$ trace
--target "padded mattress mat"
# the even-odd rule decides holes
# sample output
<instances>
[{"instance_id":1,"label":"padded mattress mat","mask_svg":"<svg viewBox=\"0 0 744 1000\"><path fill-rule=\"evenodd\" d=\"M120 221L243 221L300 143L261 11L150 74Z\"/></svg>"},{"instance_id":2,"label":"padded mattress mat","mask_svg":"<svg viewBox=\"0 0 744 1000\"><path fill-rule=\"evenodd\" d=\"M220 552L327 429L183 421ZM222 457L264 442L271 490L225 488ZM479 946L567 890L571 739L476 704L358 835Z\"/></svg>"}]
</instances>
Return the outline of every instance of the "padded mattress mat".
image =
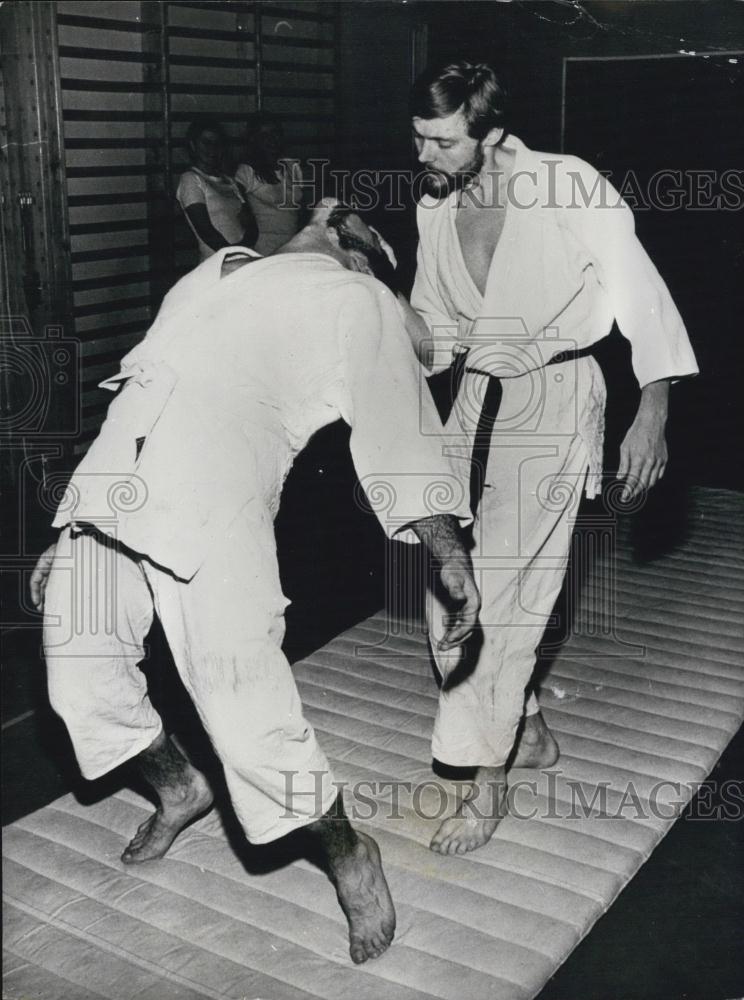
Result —
<instances>
[{"instance_id":1,"label":"padded mattress mat","mask_svg":"<svg viewBox=\"0 0 744 1000\"><path fill-rule=\"evenodd\" d=\"M645 564L634 559L624 526L615 558L600 557L582 591L574 635L560 649L542 682L542 709L561 746L561 759L549 772L513 771L514 809L485 848L464 857L442 858L425 849L455 788L432 773L429 741L437 697L422 630L394 623L382 612L348 631L294 667L302 697L358 824L378 838L399 917L395 943L383 957L356 968L349 961L346 926L329 881L308 859L278 856L276 849L242 848L214 812L180 835L165 860L130 869L118 861L123 846L152 807L129 790L88 806L69 795L6 828L4 838L4 995L39 1000L223 1000L349 1000L526 1000L533 998L646 860L709 772L744 718L743 499L726 491L700 490L693 494L687 538L670 553ZM601 627L604 619L617 621L615 630Z\"/></svg>"}]
</instances>

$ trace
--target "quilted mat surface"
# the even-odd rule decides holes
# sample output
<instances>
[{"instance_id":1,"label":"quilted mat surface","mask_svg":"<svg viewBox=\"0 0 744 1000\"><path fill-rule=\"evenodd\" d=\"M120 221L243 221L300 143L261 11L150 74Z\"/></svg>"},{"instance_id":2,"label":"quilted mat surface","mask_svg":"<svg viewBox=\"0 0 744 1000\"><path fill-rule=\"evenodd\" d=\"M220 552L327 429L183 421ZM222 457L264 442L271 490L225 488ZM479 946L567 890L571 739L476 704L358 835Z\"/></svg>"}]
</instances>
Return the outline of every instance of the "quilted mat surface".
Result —
<instances>
[{"instance_id":1,"label":"quilted mat surface","mask_svg":"<svg viewBox=\"0 0 744 1000\"><path fill-rule=\"evenodd\" d=\"M562 758L550 772L513 771L514 809L485 848L465 857L441 858L425 849L454 786L432 774L429 741L437 695L421 631L389 626L383 613L353 628L294 667L303 700L359 826L373 833L380 844L398 915L396 942L384 957L357 968L348 959L345 923L329 881L309 860L243 847L214 812L179 837L166 859L131 870L117 860L125 844L151 807L131 791L85 806L69 795L6 828L4 838L4 996L40 1000L309 1000L313 998L376 1000L527 1000L536 994L652 852L718 758L744 717L744 499L733 493L707 490L694 492L685 540L667 554L645 563L634 559L624 526L616 559L600 553L582 593L574 634L560 649L542 682L542 711L561 744Z\"/></svg>"}]
</instances>

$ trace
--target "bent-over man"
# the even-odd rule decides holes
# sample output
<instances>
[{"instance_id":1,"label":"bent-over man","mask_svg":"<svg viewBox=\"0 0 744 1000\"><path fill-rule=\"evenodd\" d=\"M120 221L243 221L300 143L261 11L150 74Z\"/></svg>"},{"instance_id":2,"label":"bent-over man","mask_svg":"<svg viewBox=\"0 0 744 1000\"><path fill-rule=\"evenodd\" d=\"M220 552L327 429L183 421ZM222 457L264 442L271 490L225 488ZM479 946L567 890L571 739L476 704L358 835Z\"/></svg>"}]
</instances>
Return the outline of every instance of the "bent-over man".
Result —
<instances>
[{"instance_id":1,"label":"bent-over man","mask_svg":"<svg viewBox=\"0 0 744 1000\"><path fill-rule=\"evenodd\" d=\"M280 588L273 527L283 483L294 459L315 431L341 417L351 425L351 452L361 483L386 481L395 492L395 507L382 528L409 541L411 529L431 550L453 604L442 647L462 642L476 623L479 601L458 525L470 519L466 501L453 504L450 514L433 513L426 505L433 483L456 478L442 454L435 412L419 399L419 371L393 294L372 275L371 264L390 271L376 236L349 210L325 204L280 254L263 259L246 250L220 250L170 291L152 328L106 385L118 389L99 436L77 469L53 524L63 530L54 551L43 556L32 579L32 597L45 611L44 641L51 703L67 724L83 776L93 780L133 757L160 800L156 813L141 826L121 858L128 864L161 857L184 826L212 805L208 783L164 732L138 665L154 611L158 615L180 674L224 768L233 807L250 842L263 845L303 825L316 837L349 924L351 958L358 963L381 954L392 940L395 918L376 843L348 823L326 759L305 716L288 662L281 651L286 601Z\"/></svg>"}]
</instances>

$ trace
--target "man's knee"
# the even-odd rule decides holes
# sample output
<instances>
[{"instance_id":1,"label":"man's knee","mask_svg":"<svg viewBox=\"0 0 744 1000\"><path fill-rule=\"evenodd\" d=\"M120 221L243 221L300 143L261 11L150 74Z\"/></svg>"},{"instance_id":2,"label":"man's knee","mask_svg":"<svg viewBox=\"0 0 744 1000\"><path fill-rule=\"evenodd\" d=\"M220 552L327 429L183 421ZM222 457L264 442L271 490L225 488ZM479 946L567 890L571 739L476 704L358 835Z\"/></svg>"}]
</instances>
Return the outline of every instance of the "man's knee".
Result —
<instances>
[{"instance_id":1,"label":"man's knee","mask_svg":"<svg viewBox=\"0 0 744 1000\"><path fill-rule=\"evenodd\" d=\"M210 735L220 759L238 770L247 772L264 769L275 770L287 764L291 766L308 753L314 752L315 742L312 727L302 718L296 723L284 726L271 725L271 720L265 720L263 726L238 726L234 724L222 725L216 731L212 725Z\"/></svg>"},{"instance_id":2,"label":"man's knee","mask_svg":"<svg viewBox=\"0 0 744 1000\"><path fill-rule=\"evenodd\" d=\"M81 643L74 640L60 644L54 642L49 645L45 642L46 669L48 698L51 706L57 714L66 720L90 713L91 706L96 700L96 669L91 670L91 658L83 654ZM97 693L110 696L110 686L107 691Z\"/></svg>"},{"instance_id":3,"label":"man's knee","mask_svg":"<svg viewBox=\"0 0 744 1000\"><path fill-rule=\"evenodd\" d=\"M71 665L67 663L66 659L54 661L47 660L47 686L49 703L55 712L64 719L69 717L73 711L75 700L79 698L79 685L75 684L71 669Z\"/></svg>"}]
</instances>

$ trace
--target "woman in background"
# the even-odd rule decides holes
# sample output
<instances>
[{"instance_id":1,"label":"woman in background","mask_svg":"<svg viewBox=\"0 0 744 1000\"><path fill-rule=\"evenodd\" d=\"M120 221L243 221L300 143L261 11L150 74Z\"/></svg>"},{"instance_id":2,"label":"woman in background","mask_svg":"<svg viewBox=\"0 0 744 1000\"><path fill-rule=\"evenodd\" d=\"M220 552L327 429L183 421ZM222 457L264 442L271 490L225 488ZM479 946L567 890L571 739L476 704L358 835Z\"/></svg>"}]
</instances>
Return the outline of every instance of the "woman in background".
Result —
<instances>
[{"instance_id":1,"label":"woman in background","mask_svg":"<svg viewBox=\"0 0 744 1000\"><path fill-rule=\"evenodd\" d=\"M246 193L235 180L224 171L224 163L227 146L227 137L220 123L210 118L200 118L191 123L186 135L187 145L193 166L180 177L176 197L197 240L201 262L222 247L233 245L253 247L257 234L256 222L247 203Z\"/></svg>"},{"instance_id":2,"label":"woman in background","mask_svg":"<svg viewBox=\"0 0 744 1000\"><path fill-rule=\"evenodd\" d=\"M258 227L258 238L255 248L262 255L270 254L289 240L299 230L302 189L302 172L298 161L282 157L283 130L280 122L273 116L261 113L254 116L249 120L247 162L240 164L236 172L236 180L244 188Z\"/></svg>"}]
</instances>

